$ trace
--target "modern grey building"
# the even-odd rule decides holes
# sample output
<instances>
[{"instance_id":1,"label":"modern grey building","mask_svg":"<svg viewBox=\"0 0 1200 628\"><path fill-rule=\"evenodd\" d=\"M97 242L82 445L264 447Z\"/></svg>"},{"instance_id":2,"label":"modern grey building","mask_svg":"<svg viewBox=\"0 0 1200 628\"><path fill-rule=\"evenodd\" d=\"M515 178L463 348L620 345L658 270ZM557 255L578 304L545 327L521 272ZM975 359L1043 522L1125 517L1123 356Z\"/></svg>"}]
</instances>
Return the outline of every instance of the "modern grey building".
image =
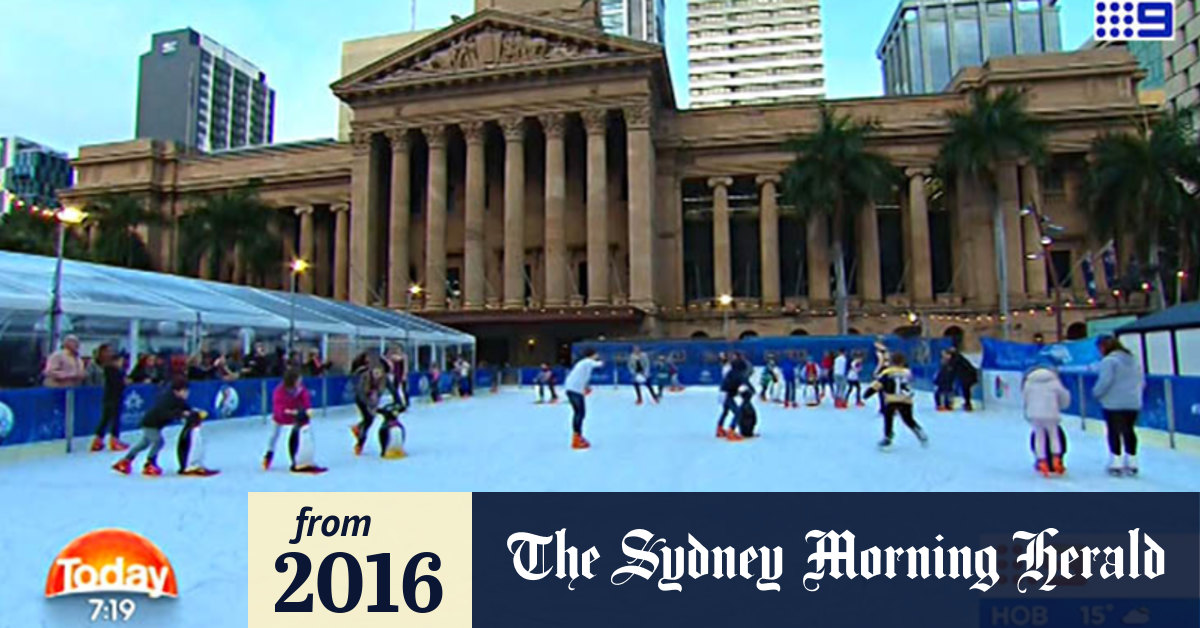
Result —
<instances>
[{"instance_id":1,"label":"modern grey building","mask_svg":"<svg viewBox=\"0 0 1200 628\"><path fill-rule=\"evenodd\" d=\"M72 186L73 174L68 155L20 137L0 137L0 213L8 211L17 201L36 206L54 206L57 202L56 191Z\"/></svg>"},{"instance_id":2,"label":"modern grey building","mask_svg":"<svg viewBox=\"0 0 1200 628\"><path fill-rule=\"evenodd\" d=\"M201 151L212 151L266 144L273 142L275 93L269 86L264 72L211 39L190 28L153 34L151 50L140 56L136 138L172 140Z\"/></svg>"},{"instance_id":3,"label":"modern grey building","mask_svg":"<svg viewBox=\"0 0 1200 628\"><path fill-rule=\"evenodd\" d=\"M885 95L900 95L942 92L961 68L980 65L990 57L1018 54L1036 54L1061 51L1058 0L903 0L898 7L878 48L877 55L882 64Z\"/></svg>"},{"instance_id":4,"label":"modern grey building","mask_svg":"<svg viewBox=\"0 0 1200 628\"><path fill-rule=\"evenodd\" d=\"M665 43L665 0L601 0L600 5L601 19L603 30L609 34L622 36L660 44Z\"/></svg>"}]
</instances>

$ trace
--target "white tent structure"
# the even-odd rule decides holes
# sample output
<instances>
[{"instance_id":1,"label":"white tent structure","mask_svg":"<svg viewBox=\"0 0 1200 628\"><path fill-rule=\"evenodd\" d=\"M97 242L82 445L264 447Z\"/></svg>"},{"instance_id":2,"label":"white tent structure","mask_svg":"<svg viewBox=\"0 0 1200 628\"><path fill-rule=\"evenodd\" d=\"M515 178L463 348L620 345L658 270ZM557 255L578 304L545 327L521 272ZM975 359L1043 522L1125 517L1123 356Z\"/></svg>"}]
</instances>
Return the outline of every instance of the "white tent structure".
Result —
<instances>
[{"instance_id":1,"label":"white tent structure","mask_svg":"<svg viewBox=\"0 0 1200 628\"><path fill-rule=\"evenodd\" d=\"M227 351L237 347L246 352L256 340L283 347L294 324L297 349L320 350L322 355L344 365L359 351L403 348L422 368L435 361L440 363L450 354L474 358L475 337L413 315L312 296L213 282L178 276L65 260L62 277L62 332L78 335L87 349L104 341L131 355L168 350L190 353L201 349ZM24 352L34 364L48 333L55 265L55 258L0 251L0 349L10 362Z\"/></svg>"}]
</instances>

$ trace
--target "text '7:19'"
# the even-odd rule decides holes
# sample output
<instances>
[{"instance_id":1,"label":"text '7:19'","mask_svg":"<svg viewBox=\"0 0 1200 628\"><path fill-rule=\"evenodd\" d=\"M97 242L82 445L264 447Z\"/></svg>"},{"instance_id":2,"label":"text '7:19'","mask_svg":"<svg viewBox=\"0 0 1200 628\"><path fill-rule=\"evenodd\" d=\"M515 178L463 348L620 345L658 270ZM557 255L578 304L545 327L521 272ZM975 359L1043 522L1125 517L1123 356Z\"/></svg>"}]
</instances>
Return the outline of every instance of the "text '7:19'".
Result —
<instances>
[{"instance_id":1,"label":"text '7:19'","mask_svg":"<svg viewBox=\"0 0 1200 628\"><path fill-rule=\"evenodd\" d=\"M321 562L317 574L317 593L323 607L331 613L345 613L354 610L362 598L363 578L362 567L355 556L341 551L327 555ZM402 596L407 607L416 613L429 613L440 605L443 594L441 583L431 574L417 576L416 571L427 558L429 571L440 570L441 559L433 552L423 552L411 557L404 570L402 580ZM313 597L311 593L300 600L288 601L304 584L313 570L309 556L299 552L286 552L276 559L275 568L278 573L288 573L290 559L295 561L297 570L290 585L275 604L275 613L313 612ZM399 612L399 606L391 603L391 553L367 555L366 562L376 564L376 602L367 607L368 612ZM340 560L345 562L348 578L345 604L339 606L335 603L332 581L333 566ZM417 587L422 584L428 586L428 601L422 606L416 600Z\"/></svg>"}]
</instances>

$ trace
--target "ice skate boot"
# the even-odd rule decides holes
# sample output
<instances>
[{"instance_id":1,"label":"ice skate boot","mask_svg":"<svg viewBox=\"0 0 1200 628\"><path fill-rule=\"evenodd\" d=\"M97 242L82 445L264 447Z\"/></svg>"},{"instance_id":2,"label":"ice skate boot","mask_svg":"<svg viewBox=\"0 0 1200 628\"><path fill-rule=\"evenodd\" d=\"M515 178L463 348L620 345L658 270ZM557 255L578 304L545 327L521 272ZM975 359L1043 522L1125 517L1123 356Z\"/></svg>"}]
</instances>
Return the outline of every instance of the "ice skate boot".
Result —
<instances>
[{"instance_id":1,"label":"ice skate boot","mask_svg":"<svg viewBox=\"0 0 1200 628\"><path fill-rule=\"evenodd\" d=\"M98 437L93 439L90 448L90 452L96 452L104 450L104 444L102 439Z\"/></svg>"},{"instance_id":2,"label":"ice skate boot","mask_svg":"<svg viewBox=\"0 0 1200 628\"><path fill-rule=\"evenodd\" d=\"M162 475L163 473L162 469L154 462L147 462L143 467L142 474L145 476L157 477Z\"/></svg>"},{"instance_id":3,"label":"ice skate boot","mask_svg":"<svg viewBox=\"0 0 1200 628\"><path fill-rule=\"evenodd\" d=\"M119 452L128 450L131 447L127 444L114 437L110 437L109 442L109 450Z\"/></svg>"},{"instance_id":4,"label":"ice skate boot","mask_svg":"<svg viewBox=\"0 0 1200 628\"><path fill-rule=\"evenodd\" d=\"M892 438L888 437L884 437L878 444L878 448L882 451L890 451L892 446Z\"/></svg>"},{"instance_id":5,"label":"ice skate boot","mask_svg":"<svg viewBox=\"0 0 1200 628\"><path fill-rule=\"evenodd\" d=\"M577 450L584 450L590 448L590 443L581 435L576 432L573 436L571 447Z\"/></svg>"},{"instance_id":6,"label":"ice skate boot","mask_svg":"<svg viewBox=\"0 0 1200 628\"><path fill-rule=\"evenodd\" d=\"M1126 454L1124 466L1125 474L1131 476L1137 476L1139 471L1137 460L1137 456Z\"/></svg>"},{"instance_id":7,"label":"ice skate boot","mask_svg":"<svg viewBox=\"0 0 1200 628\"><path fill-rule=\"evenodd\" d=\"M273 452L269 451L264 455L262 462L262 467L264 470L268 470L272 462L273 458Z\"/></svg>"},{"instance_id":8,"label":"ice skate boot","mask_svg":"<svg viewBox=\"0 0 1200 628\"><path fill-rule=\"evenodd\" d=\"M736 427L732 427L727 433L727 440L734 442L739 442L745 439L744 438L737 429Z\"/></svg>"},{"instance_id":9,"label":"ice skate boot","mask_svg":"<svg viewBox=\"0 0 1200 628\"><path fill-rule=\"evenodd\" d=\"M923 429L918 428L913 431L923 447L928 447L929 443L929 438Z\"/></svg>"},{"instance_id":10,"label":"ice skate boot","mask_svg":"<svg viewBox=\"0 0 1200 628\"><path fill-rule=\"evenodd\" d=\"M131 473L131 462L125 459L121 459L112 465L112 469L119 473L127 475Z\"/></svg>"},{"instance_id":11,"label":"ice skate boot","mask_svg":"<svg viewBox=\"0 0 1200 628\"><path fill-rule=\"evenodd\" d=\"M1036 465L1037 472L1041 474L1045 478L1049 478L1051 474L1049 464L1044 460L1039 460Z\"/></svg>"},{"instance_id":12,"label":"ice skate boot","mask_svg":"<svg viewBox=\"0 0 1200 628\"><path fill-rule=\"evenodd\" d=\"M1119 456L1115 455L1111 455L1108 467L1108 474L1115 477L1121 477L1124 472L1124 467Z\"/></svg>"},{"instance_id":13,"label":"ice skate boot","mask_svg":"<svg viewBox=\"0 0 1200 628\"><path fill-rule=\"evenodd\" d=\"M716 438L727 438L727 432L723 426L718 426L716 432Z\"/></svg>"},{"instance_id":14,"label":"ice skate boot","mask_svg":"<svg viewBox=\"0 0 1200 628\"><path fill-rule=\"evenodd\" d=\"M1055 475L1060 476L1064 475L1066 470L1061 455L1052 456L1051 465L1051 472Z\"/></svg>"}]
</instances>

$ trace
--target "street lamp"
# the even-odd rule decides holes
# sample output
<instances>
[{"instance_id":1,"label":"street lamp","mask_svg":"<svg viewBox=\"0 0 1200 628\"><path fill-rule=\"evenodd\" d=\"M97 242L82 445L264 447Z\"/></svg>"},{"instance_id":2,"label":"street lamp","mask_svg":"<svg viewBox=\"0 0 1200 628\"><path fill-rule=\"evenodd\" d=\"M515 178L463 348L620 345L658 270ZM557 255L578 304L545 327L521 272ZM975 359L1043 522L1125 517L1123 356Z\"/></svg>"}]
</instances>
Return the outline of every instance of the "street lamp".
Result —
<instances>
[{"instance_id":1,"label":"street lamp","mask_svg":"<svg viewBox=\"0 0 1200 628\"><path fill-rule=\"evenodd\" d=\"M722 307L723 315L723 334L728 341L730 339L729 328L729 311L730 307L733 303L733 297L728 294L723 294L718 297L718 304Z\"/></svg>"},{"instance_id":2,"label":"street lamp","mask_svg":"<svg viewBox=\"0 0 1200 628\"><path fill-rule=\"evenodd\" d=\"M298 278L311 267L310 263L305 260L300 258L296 258L289 264L290 274L290 305L289 328L287 354L289 362L293 362L295 358L294 353L295 335L295 318L296 298Z\"/></svg>"},{"instance_id":3,"label":"street lamp","mask_svg":"<svg viewBox=\"0 0 1200 628\"><path fill-rule=\"evenodd\" d=\"M406 302L406 308L411 312L413 299L419 299L423 291L422 287L418 284L413 284L407 289Z\"/></svg>"},{"instance_id":4,"label":"street lamp","mask_svg":"<svg viewBox=\"0 0 1200 628\"><path fill-rule=\"evenodd\" d=\"M1054 239L1051 234L1061 233L1062 228L1052 223L1048 217L1040 211L1036 204L1031 203L1021 209L1021 216L1033 219L1038 231L1038 240L1042 251L1027 253L1026 258L1031 261L1042 260L1047 271L1053 288L1056 335L1057 342L1064 341L1063 304L1061 280L1052 259L1051 250L1054 243Z\"/></svg>"},{"instance_id":5,"label":"street lamp","mask_svg":"<svg viewBox=\"0 0 1200 628\"><path fill-rule=\"evenodd\" d=\"M68 225L75 226L81 224L87 217L86 213L75 207L64 207L53 213L53 217L57 223L56 266L53 282L49 341L50 345L47 353L53 353L58 345L61 327L61 316L62 312L61 301L62 276L66 231Z\"/></svg>"}]
</instances>

